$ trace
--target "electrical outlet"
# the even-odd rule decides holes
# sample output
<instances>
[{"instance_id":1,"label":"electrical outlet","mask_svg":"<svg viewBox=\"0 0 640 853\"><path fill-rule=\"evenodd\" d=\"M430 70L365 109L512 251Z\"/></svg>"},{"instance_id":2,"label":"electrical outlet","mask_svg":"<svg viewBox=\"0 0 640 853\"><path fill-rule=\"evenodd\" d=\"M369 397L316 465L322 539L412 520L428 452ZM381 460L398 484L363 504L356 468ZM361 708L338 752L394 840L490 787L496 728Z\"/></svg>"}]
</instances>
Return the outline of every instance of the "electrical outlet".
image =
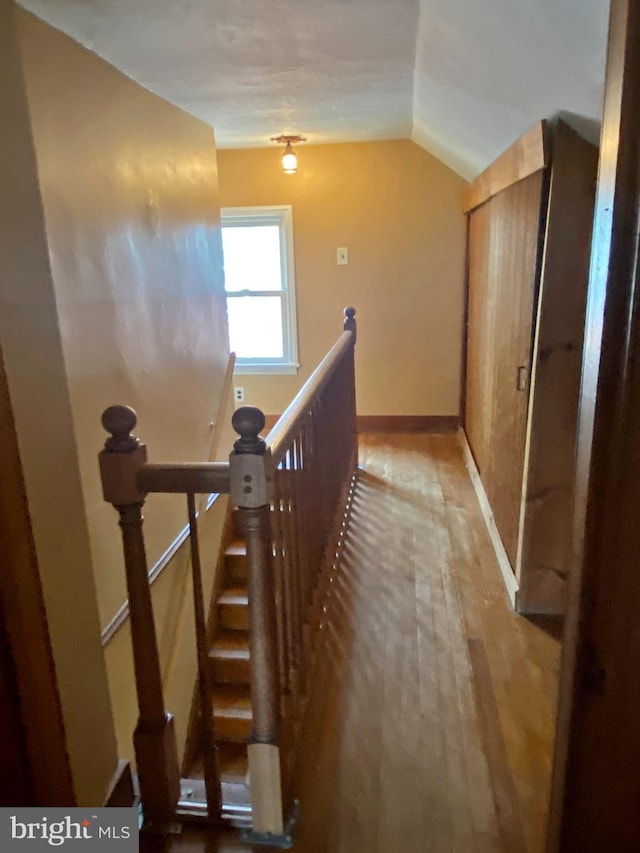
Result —
<instances>
[{"instance_id":1,"label":"electrical outlet","mask_svg":"<svg viewBox=\"0 0 640 853\"><path fill-rule=\"evenodd\" d=\"M244 387L236 386L234 389L234 400L237 402L244 402L245 398L245 392Z\"/></svg>"}]
</instances>

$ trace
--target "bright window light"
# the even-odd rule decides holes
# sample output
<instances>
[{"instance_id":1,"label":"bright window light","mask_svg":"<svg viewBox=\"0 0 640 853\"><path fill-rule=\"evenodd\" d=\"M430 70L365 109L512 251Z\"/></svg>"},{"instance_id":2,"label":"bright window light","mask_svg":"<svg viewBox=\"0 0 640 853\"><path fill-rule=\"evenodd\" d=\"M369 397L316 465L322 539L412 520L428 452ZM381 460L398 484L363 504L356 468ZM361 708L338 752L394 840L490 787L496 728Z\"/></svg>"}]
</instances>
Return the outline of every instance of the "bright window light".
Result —
<instances>
[{"instance_id":1,"label":"bright window light","mask_svg":"<svg viewBox=\"0 0 640 853\"><path fill-rule=\"evenodd\" d=\"M236 373L280 372L291 373L297 370L295 295L293 275L293 244L291 206L276 207L226 208L222 210L222 234L230 343L231 348L236 354Z\"/></svg>"}]
</instances>

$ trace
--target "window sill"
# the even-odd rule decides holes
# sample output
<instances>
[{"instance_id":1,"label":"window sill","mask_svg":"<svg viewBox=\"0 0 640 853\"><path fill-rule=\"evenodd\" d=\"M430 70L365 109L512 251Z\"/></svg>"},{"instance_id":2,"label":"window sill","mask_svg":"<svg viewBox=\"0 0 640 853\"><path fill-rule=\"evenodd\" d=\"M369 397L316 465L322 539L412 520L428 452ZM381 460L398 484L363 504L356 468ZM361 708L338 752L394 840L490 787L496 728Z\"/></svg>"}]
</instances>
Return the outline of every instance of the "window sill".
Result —
<instances>
[{"instance_id":1,"label":"window sill","mask_svg":"<svg viewBox=\"0 0 640 853\"><path fill-rule=\"evenodd\" d=\"M237 361L234 370L234 375L261 374L297 374L300 364L238 364Z\"/></svg>"}]
</instances>

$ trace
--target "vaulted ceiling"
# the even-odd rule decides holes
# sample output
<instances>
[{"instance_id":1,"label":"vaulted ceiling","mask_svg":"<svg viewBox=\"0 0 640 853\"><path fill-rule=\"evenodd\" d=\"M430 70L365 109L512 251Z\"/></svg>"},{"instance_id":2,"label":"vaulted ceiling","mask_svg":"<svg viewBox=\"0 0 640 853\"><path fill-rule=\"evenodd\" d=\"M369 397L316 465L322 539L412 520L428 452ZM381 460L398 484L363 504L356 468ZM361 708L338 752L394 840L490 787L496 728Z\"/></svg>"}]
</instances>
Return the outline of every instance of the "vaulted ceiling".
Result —
<instances>
[{"instance_id":1,"label":"vaulted ceiling","mask_svg":"<svg viewBox=\"0 0 640 853\"><path fill-rule=\"evenodd\" d=\"M218 146L230 148L268 145L271 135L299 132L315 143L410 137L464 176L473 177L535 121L562 111L574 114L574 122L593 133L600 116L609 0L21 0L21 5L68 34L148 88L214 125Z\"/></svg>"}]
</instances>

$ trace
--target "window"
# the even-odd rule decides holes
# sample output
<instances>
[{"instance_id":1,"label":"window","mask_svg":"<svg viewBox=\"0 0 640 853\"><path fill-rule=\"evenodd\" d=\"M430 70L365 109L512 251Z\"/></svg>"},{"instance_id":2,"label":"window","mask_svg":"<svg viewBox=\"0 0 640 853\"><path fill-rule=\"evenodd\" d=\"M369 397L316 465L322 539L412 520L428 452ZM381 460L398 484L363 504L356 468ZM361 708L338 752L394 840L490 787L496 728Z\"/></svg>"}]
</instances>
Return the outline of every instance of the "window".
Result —
<instances>
[{"instance_id":1,"label":"window","mask_svg":"<svg viewBox=\"0 0 640 853\"><path fill-rule=\"evenodd\" d=\"M228 208L222 209L222 235L229 330L231 350L236 352L236 373L296 373L298 368L297 356L292 221L291 206L271 207Z\"/></svg>"}]
</instances>

